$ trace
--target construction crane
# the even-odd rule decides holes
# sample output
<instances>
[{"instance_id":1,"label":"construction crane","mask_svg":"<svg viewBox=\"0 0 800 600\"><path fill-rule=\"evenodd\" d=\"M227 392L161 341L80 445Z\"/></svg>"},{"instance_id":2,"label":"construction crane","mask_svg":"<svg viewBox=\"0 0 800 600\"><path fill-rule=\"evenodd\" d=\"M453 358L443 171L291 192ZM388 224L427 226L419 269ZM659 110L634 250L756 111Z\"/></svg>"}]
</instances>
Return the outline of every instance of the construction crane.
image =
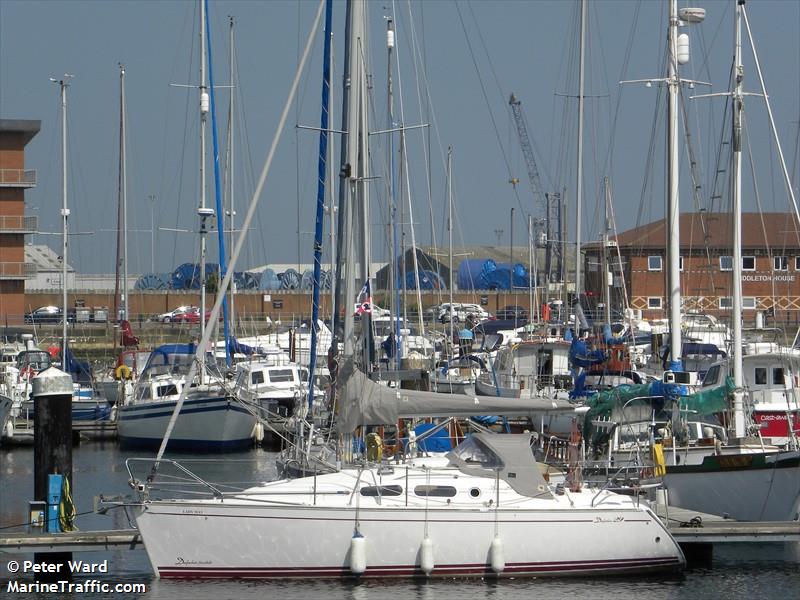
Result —
<instances>
[{"instance_id":1,"label":"construction crane","mask_svg":"<svg viewBox=\"0 0 800 600\"><path fill-rule=\"evenodd\" d=\"M509 102L516 126L521 148L525 162L534 199L534 206L540 207L541 211L538 223L544 226L543 245L546 249L545 260L545 270L547 282L554 282L563 281L563 242L564 237L562 223L561 198L559 193L551 194L545 193L541 181L520 100L512 92ZM520 181L515 178L510 181L515 187Z\"/></svg>"}]
</instances>

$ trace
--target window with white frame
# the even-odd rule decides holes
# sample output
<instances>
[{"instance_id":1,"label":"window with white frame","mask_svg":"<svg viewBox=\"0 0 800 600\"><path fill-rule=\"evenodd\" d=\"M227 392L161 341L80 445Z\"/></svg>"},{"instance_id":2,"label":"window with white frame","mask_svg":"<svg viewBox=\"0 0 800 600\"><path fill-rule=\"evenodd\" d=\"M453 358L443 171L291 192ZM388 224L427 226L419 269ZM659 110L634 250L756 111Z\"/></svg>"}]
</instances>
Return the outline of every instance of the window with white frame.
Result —
<instances>
[{"instance_id":1,"label":"window with white frame","mask_svg":"<svg viewBox=\"0 0 800 600\"><path fill-rule=\"evenodd\" d=\"M719 297L719 309L725 310L726 309L731 309L732 307L732 298L730 297Z\"/></svg>"},{"instance_id":2,"label":"window with white frame","mask_svg":"<svg viewBox=\"0 0 800 600\"><path fill-rule=\"evenodd\" d=\"M788 271L788 256L773 256L773 271Z\"/></svg>"},{"instance_id":3,"label":"window with white frame","mask_svg":"<svg viewBox=\"0 0 800 600\"><path fill-rule=\"evenodd\" d=\"M648 309L662 309L662 297L648 297Z\"/></svg>"},{"instance_id":4,"label":"window with white frame","mask_svg":"<svg viewBox=\"0 0 800 600\"><path fill-rule=\"evenodd\" d=\"M683 256L679 256L679 270L682 272L684 269L684 260Z\"/></svg>"},{"instance_id":5,"label":"window with white frame","mask_svg":"<svg viewBox=\"0 0 800 600\"><path fill-rule=\"evenodd\" d=\"M723 271L733 271L733 256L719 256L720 270Z\"/></svg>"},{"instance_id":6,"label":"window with white frame","mask_svg":"<svg viewBox=\"0 0 800 600\"><path fill-rule=\"evenodd\" d=\"M795 270L800 270L800 256L795 256Z\"/></svg>"},{"instance_id":7,"label":"window with white frame","mask_svg":"<svg viewBox=\"0 0 800 600\"><path fill-rule=\"evenodd\" d=\"M756 309L756 297L742 297L742 309L748 310L752 310Z\"/></svg>"},{"instance_id":8,"label":"window with white frame","mask_svg":"<svg viewBox=\"0 0 800 600\"><path fill-rule=\"evenodd\" d=\"M756 256L742 256L742 271L756 271Z\"/></svg>"},{"instance_id":9,"label":"window with white frame","mask_svg":"<svg viewBox=\"0 0 800 600\"><path fill-rule=\"evenodd\" d=\"M662 271L662 256L648 256L648 271Z\"/></svg>"}]
</instances>

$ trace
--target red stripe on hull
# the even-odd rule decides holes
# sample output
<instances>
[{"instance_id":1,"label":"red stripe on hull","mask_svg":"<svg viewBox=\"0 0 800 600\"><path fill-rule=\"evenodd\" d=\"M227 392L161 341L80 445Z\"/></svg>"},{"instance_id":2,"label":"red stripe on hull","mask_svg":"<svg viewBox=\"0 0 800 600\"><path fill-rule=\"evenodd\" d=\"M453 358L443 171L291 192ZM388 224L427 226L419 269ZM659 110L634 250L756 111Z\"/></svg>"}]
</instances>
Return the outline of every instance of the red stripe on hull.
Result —
<instances>
[{"instance_id":1,"label":"red stripe on hull","mask_svg":"<svg viewBox=\"0 0 800 600\"><path fill-rule=\"evenodd\" d=\"M159 577L184 579L223 578L231 579L244 578L283 578L306 577L331 578L350 578L355 576L348 568L341 567L172 567L158 567ZM678 557L658 558L572 562L515 563L507 565L502 574L525 575L557 575L581 573L617 573L644 570L678 569L682 564ZM495 575L488 564L464 564L462 565L437 565L434 569L433 575L450 576L473 576ZM367 569L361 577L412 577L424 575L418 566L398 565L386 565Z\"/></svg>"}]
</instances>

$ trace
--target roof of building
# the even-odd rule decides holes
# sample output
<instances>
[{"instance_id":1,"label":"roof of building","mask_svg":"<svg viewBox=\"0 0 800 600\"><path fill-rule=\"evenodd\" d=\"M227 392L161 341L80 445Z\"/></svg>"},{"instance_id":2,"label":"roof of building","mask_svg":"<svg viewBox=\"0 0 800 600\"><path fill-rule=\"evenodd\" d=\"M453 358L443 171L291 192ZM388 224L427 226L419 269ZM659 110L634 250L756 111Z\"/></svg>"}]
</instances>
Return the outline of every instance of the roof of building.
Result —
<instances>
[{"instance_id":1,"label":"roof of building","mask_svg":"<svg viewBox=\"0 0 800 600\"><path fill-rule=\"evenodd\" d=\"M51 271L61 272L62 266L60 256L48 246L44 245L36 245L30 244L25 246L25 262L36 264L38 272ZM67 267L67 272L74 272L74 268L68 264Z\"/></svg>"},{"instance_id":2,"label":"roof of building","mask_svg":"<svg viewBox=\"0 0 800 600\"><path fill-rule=\"evenodd\" d=\"M9 119L0 119L0 134L5 133L19 133L23 134L23 145L25 145L40 131L41 125L41 120Z\"/></svg>"},{"instance_id":3,"label":"roof of building","mask_svg":"<svg viewBox=\"0 0 800 600\"><path fill-rule=\"evenodd\" d=\"M742 247L755 249L770 248L777 250L782 249L800 249L800 229L793 213L742 213ZM732 213L693 212L680 214L680 247L686 249L700 249L705 248L731 251L733 235ZM620 248L639 249L666 249L665 218L657 221L620 233L616 239Z\"/></svg>"}]
</instances>

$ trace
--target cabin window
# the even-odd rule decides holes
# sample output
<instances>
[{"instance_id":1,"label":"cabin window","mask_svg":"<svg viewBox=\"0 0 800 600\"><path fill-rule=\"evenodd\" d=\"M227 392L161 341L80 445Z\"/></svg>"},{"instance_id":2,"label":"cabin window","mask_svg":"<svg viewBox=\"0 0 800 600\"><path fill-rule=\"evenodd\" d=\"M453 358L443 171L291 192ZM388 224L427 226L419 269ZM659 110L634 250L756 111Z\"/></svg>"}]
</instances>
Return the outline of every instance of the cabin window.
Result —
<instances>
[{"instance_id":1,"label":"cabin window","mask_svg":"<svg viewBox=\"0 0 800 600\"><path fill-rule=\"evenodd\" d=\"M662 297L648 297L648 309L662 309Z\"/></svg>"},{"instance_id":2,"label":"cabin window","mask_svg":"<svg viewBox=\"0 0 800 600\"><path fill-rule=\"evenodd\" d=\"M648 256L648 271L662 271L662 256Z\"/></svg>"},{"instance_id":3,"label":"cabin window","mask_svg":"<svg viewBox=\"0 0 800 600\"><path fill-rule=\"evenodd\" d=\"M724 297L719 297L718 302L719 309L731 309L732 307L732 298L723 296Z\"/></svg>"},{"instance_id":4,"label":"cabin window","mask_svg":"<svg viewBox=\"0 0 800 600\"><path fill-rule=\"evenodd\" d=\"M251 382L253 385L262 384L265 382L264 374L263 371L255 371L251 373Z\"/></svg>"},{"instance_id":5,"label":"cabin window","mask_svg":"<svg viewBox=\"0 0 800 600\"><path fill-rule=\"evenodd\" d=\"M767 385L767 369L764 367L756 367L754 370L754 385Z\"/></svg>"},{"instance_id":6,"label":"cabin window","mask_svg":"<svg viewBox=\"0 0 800 600\"><path fill-rule=\"evenodd\" d=\"M773 256L773 271L788 271L788 256Z\"/></svg>"},{"instance_id":7,"label":"cabin window","mask_svg":"<svg viewBox=\"0 0 800 600\"><path fill-rule=\"evenodd\" d=\"M783 386L785 383L785 379L784 370L781 366L777 368L773 368L772 373L773 385L779 385Z\"/></svg>"},{"instance_id":8,"label":"cabin window","mask_svg":"<svg viewBox=\"0 0 800 600\"><path fill-rule=\"evenodd\" d=\"M272 383L290 382L294 382L294 375L292 369L276 369L269 372L269 378Z\"/></svg>"},{"instance_id":9,"label":"cabin window","mask_svg":"<svg viewBox=\"0 0 800 600\"><path fill-rule=\"evenodd\" d=\"M732 256L719 256L720 270L723 271L733 271L733 260Z\"/></svg>"},{"instance_id":10,"label":"cabin window","mask_svg":"<svg viewBox=\"0 0 800 600\"><path fill-rule=\"evenodd\" d=\"M367 497L390 496L400 496L403 492L403 488L398 485L387 485L383 486L367 486L360 489L361 496Z\"/></svg>"},{"instance_id":11,"label":"cabin window","mask_svg":"<svg viewBox=\"0 0 800 600\"><path fill-rule=\"evenodd\" d=\"M456 488L452 486L436 485L419 485L414 487L414 492L417 496L426 497L444 497L449 498L455 496L457 492Z\"/></svg>"},{"instance_id":12,"label":"cabin window","mask_svg":"<svg viewBox=\"0 0 800 600\"><path fill-rule=\"evenodd\" d=\"M756 297L742 297L742 309L748 310L752 310L756 309Z\"/></svg>"},{"instance_id":13,"label":"cabin window","mask_svg":"<svg viewBox=\"0 0 800 600\"><path fill-rule=\"evenodd\" d=\"M158 386L156 392L159 398L166 396L173 395L177 395L178 393L176 385L172 384Z\"/></svg>"},{"instance_id":14,"label":"cabin window","mask_svg":"<svg viewBox=\"0 0 800 600\"><path fill-rule=\"evenodd\" d=\"M756 256L742 256L742 271L756 271Z\"/></svg>"},{"instance_id":15,"label":"cabin window","mask_svg":"<svg viewBox=\"0 0 800 600\"><path fill-rule=\"evenodd\" d=\"M719 365L714 365L708 369L707 373L703 379L703 387L715 385L718 383L719 378L721 369Z\"/></svg>"}]
</instances>

